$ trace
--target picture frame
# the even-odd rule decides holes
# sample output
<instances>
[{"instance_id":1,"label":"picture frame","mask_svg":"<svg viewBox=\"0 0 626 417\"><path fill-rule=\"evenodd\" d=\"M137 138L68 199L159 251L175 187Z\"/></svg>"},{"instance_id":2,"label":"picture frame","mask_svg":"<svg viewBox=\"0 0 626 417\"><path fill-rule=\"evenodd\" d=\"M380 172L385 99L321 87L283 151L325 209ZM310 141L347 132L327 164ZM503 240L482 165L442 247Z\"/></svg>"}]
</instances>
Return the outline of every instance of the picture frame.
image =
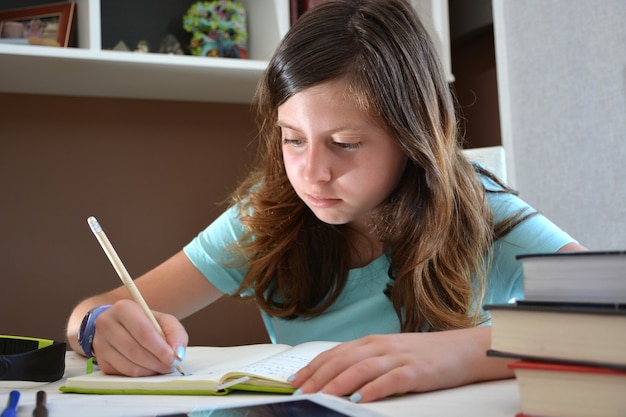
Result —
<instances>
[{"instance_id":1,"label":"picture frame","mask_svg":"<svg viewBox=\"0 0 626 417\"><path fill-rule=\"evenodd\" d=\"M64 2L7 10L0 10L0 43L8 43L68 47L72 40L76 10L76 2Z\"/></svg>"}]
</instances>

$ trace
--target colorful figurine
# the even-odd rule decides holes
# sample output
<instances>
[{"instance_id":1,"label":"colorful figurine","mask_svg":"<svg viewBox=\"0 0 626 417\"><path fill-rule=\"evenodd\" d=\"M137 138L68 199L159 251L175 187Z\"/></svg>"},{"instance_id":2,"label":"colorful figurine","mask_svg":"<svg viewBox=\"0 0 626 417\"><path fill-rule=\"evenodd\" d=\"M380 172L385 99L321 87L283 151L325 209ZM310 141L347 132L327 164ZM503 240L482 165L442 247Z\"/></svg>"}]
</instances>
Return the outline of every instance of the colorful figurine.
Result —
<instances>
[{"instance_id":1,"label":"colorful figurine","mask_svg":"<svg viewBox=\"0 0 626 417\"><path fill-rule=\"evenodd\" d=\"M247 58L247 38L246 11L242 4L234 1L224 0L216 1L202 1L193 4L183 18L183 29L193 34L190 43L190 48L192 55L218 57Z\"/></svg>"}]
</instances>

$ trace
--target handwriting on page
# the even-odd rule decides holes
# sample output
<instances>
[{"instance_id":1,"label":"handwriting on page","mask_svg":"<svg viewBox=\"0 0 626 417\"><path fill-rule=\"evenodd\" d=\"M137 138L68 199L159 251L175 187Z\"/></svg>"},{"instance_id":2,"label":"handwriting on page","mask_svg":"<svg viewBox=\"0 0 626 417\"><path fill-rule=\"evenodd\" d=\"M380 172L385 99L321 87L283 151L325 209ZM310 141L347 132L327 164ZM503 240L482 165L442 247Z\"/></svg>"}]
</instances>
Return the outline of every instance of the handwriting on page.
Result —
<instances>
[{"instance_id":1,"label":"handwriting on page","mask_svg":"<svg viewBox=\"0 0 626 417\"><path fill-rule=\"evenodd\" d=\"M285 380L291 375L295 373L310 362L317 355L332 346L319 344L309 346L303 345L293 348L273 357L263 360L247 366L240 370L246 373L255 374L270 378L281 380Z\"/></svg>"},{"instance_id":2,"label":"handwriting on page","mask_svg":"<svg viewBox=\"0 0 626 417\"><path fill-rule=\"evenodd\" d=\"M245 367L242 372L256 374L276 379L285 380L290 376L309 363L311 358L298 355L285 354L270 359L261 361Z\"/></svg>"}]
</instances>

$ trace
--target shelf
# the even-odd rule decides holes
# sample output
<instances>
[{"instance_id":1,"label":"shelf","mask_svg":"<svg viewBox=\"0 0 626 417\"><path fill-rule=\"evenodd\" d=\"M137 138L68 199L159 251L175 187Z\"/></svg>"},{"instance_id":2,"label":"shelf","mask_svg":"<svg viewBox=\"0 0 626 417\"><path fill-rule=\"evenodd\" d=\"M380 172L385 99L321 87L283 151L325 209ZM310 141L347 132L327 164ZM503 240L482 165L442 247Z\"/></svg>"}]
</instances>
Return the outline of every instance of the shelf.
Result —
<instances>
[{"instance_id":1,"label":"shelf","mask_svg":"<svg viewBox=\"0 0 626 417\"><path fill-rule=\"evenodd\" d=\"M266 61L254 60L240 60L225 58L208 58L188 56L173 56L157 54L142 54L126 52L68 49L58 50L47 47L0 45L1 62L0 91L10 93L50 94L55 95L152 99L214 102L250 103L259 78L266 66Z\"/></svg>"},{"instance_id":2,"label":"shelf","mask_svg":"<svg viewBox=\"0 0 626 417\"><path fill-rule=\"evenodd\" d=\"M61 48L25 45L0 44L0 93L49 94L76 96L176 100L209 102L250 103L258 81L267 64L269 57L289 27L289 0L242 0L248 14L249 46L249 59L215 58L101 50L100 15L100 0L79 0L77 6L78 48Z\"/></svg>"},{"instance_id":3,"label":"shelf","mask_svg":"<svg viewBox=\"0 0 626 417\"><path fill-rule=\"evenodd\" d=\"M125 98L208 102L249 103L253 96L259 79L267 65L267 61L289 28L289 0L240 0L246 8L248 17L249 59L216 58L112 51L102 49L101 2L113 0L77 0L77 48L62 48L26 45L0 44L0 93L44 94L91 97ZM450 81L454 79L450 71L446 0L412 0L413 5L420 13L425 24L435 38Z\"/></svg>"}]
</instances>

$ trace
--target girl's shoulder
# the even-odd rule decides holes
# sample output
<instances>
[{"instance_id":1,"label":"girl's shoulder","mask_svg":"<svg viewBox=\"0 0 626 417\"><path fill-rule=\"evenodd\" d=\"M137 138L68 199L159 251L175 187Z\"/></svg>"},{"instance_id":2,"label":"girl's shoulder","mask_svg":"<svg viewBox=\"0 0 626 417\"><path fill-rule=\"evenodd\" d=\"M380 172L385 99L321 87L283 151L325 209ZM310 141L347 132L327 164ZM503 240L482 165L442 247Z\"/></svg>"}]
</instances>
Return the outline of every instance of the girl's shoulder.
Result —
<instances>
[{"instance_id":1,"label":"girl's shoulder","mask_svg":"<svg viewBox=\"0 0 626 417\"><path fill-rule=\"evenodd\" d=\"M476 168L476 176L481 182L484 188L488 192L508 192L513 191L508 188L502 183L496 181L497 176L489 171L486 167L481 164L476 162L471 162ZM487 175L488 172L491 175Z\"/></svg>"},{"instance_id":2,"label":"girl's shoulder","mask_svg":"<svg viewBox=\"0 0 626 417\"><path fill-rule=\"evenodd\" d=\"M536 210L518 196L517 192L498 181L490 176L479 171L475 174L481 182L485 191L486 199L494 215L494 220L497 222L518 214L521 212L530 212Z\"/></svg>"}]
</instances>

